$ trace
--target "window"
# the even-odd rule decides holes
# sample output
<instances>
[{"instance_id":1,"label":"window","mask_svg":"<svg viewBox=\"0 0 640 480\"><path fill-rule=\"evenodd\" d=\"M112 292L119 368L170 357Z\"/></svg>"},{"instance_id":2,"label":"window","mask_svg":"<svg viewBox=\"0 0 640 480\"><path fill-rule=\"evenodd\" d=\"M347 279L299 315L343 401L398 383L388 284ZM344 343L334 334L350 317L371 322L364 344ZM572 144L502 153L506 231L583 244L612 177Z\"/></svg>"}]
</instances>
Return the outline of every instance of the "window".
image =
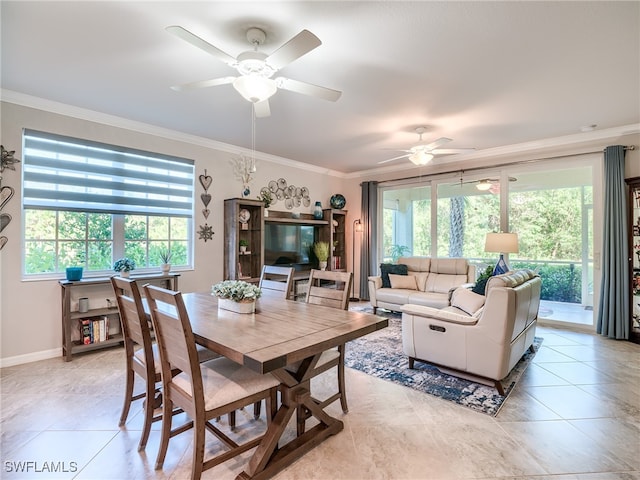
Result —
<instances>
[{"instance_id":1,"label":"window","mask_svg":"<svg viewBox=\"0 0 640 480\"><path fill-rule=\"evenodd\" d=\"M412 187L399 187L383 190L383 262L393 261L401 256L416 255L429 256L431 248L431 186L416 186Z\"/></svg>"},{"instance_id":2,"label":"window","mask_svg":"<svg viewBox=\"0 0 640 480\"><path fill-rule=\"evenodd\" d=\"M61 273L69 266L81 265L89 272L110 272L114 259L126 256L134 259L139 270L161 265L160 251L171 250L173 266L190 266L192 262L192 231L194 176L194 161L175 157L29 130L24 131L23 142L24 274L28 276Z\"/></svg>"}]
</instances>

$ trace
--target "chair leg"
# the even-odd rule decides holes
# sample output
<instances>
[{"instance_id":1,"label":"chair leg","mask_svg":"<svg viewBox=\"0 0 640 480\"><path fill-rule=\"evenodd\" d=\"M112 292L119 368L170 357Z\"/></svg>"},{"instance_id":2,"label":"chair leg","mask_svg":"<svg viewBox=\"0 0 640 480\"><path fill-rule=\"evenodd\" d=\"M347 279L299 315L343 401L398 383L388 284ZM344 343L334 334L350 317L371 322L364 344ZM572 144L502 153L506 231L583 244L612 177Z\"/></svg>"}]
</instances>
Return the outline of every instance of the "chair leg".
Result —
<instances>
[{"instance_id":1,"label":"chair leg","mask_svg":"<svg viewBox=\"0 0 640 480\"><path fill-rule=\"evenodd\" d=\"M127 365L125 393L123 408L119 422L119 426L123 426L126 422L129 413L133 395L134 381L134 373L131 367L130 361L131 360L127 359Z\"/></svg>"},{"instance_id":2,"label":"chair leg","mask_svg":"<svg viewBox=\"0 0 640 480\"><path fill-rule=\"evenodd\" d=\"M344 414L348 413L348 408L346 394L345 369L344 361L345 355L345 345L340 345L338 348L340 352L340 356L339 363L337 367L338 371L338 390L340 394L340 402Z\"/></svg>"},{"instance_id":3,"label":"chair leg","mask_svg":"<svg viewBox=\"0 0 640 480\"><path fill-rule=\"evenodd\" d=\"M228 413L228 422L231 430L234 430L236 426L236 411L234 410Z\"/></svg>"},{"instance_id":4,"label":"chair leg","mask_svg":"<svg viewBox=\"0 0 640 480\"><path fill-rule=\"evenodd\" d=\"M143 429L138 448L138 451L142 451L146 446L149 436L152 422L153 422L154 411L155 405L157 401L155 395L155 384L154 379L146 378L146 392L144 402L144 420Z\"/></svg>"},{"instance_id":5,"label":"chair leg","mask_svg":"<svg viewBox=\"0 0 640 480\"><path fill-rule=\"evenodd\" d=\"M200 480L203 471L204 457L205 429L205 420L201 418L199 419L194 419L193 453L192 476L191 475L192 480Z\"/></svg>"},{"instance_id":6,"label":"chair leg","mask_svg":"<svg viewBox=\"0 0 640 480\"><path fill-rule=\"evenodd\" d=\"M155 469L157 470L162 468L166 455L169 441L171 434L172 417L173 402L170 400L165 398L163 405L163 414L160 444L156 460Z\"/></svg>"},{"instance_id":7,"label":"chair leg","mask_svg":"<svg viewBox=\"0 0 640 480\"><path fill-rule=\"evenodd\" d=\"M254 420L258 420L260 418L261 410L261 406L262 402L260 401L254 403Z\"/></svg>"}]
</instances>

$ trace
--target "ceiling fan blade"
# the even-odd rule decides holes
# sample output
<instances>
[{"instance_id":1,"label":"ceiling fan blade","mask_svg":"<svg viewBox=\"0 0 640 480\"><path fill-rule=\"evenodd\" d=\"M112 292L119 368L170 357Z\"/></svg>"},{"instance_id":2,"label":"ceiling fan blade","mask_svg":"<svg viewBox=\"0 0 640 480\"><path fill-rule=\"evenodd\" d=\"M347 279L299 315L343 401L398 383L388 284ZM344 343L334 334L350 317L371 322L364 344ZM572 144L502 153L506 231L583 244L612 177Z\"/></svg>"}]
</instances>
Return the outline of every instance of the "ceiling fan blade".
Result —
<instances>
[{"instance_id":1,"label":"ceiling fan blade","mask_svg":"<svg viewBox=\"0 0 640 480\"><path fill-rule=\"evenodd\" d=\"M442 137L430 143L423 146L424 150L430 151L444 144L452 141L452 139L444 137Z\"/></svg>"},{"instance_id":2,"label":"ceiling fan blade","mask_svg":"<svg viewBox=\"0 0 640 480\"><path fill-rule=\"evenodd\" d=\"M164 29L194 46L208 53L223 62L232 66L237 63L236 59L225 52L210 44L204 40L180 26L169 26Z\"/></svg>"},{"instance_id":3,"label":"ceiling fan blade","mask_svg":"<svg viewBox=\"0 0 640 480\"><path fill-rule=\"evenodd\" d=\"M203 88L221 85L233 83L236 77L228 76L230 77L223 77L214 79L192 82L185 84L177 85L169 87L173 90L178 91L185 91Z\"/></svg>"},{"instance_id":4,"label":"ceiling fan blade","mask_svg":"<svg viewBox=\"0 0 640 480\"><path fill-rule=\"evenodd\" d=\"M439 155L454 154L470 152L475 151L475 149L473 148L458 148L456 149L435 149L431 150L431 153L435 155Z\"/></svg>"},{"instance_id":5,"label":"ceiling fan blade","mask_svg":"<svg viewBox=\"0 0 640 480\"><path fill-rule=\"evenodd\" d=\"M268 64L278 70L284 67L322 44L319 38L307 30L303 30L288 41L269 56L265 60Z\"/></svg>"},{"instance_id":6,"label":"ceiling fan blade","mask_svg":"<svg viewBox=\"0 0 640 480\"><path fill-rule=\"evenodd\" d=\"M306 95L312 96L326 100L335 102L339 99L342 93L341 91L331 89L283 77L278 77L276 80L278 87L287 90Z\"/></svg>"},{"instance_id":7,"label":"ceiling fan blade","mask_svg":"<svg viewBox=\"0 0 640 480\"><path fill-rule=\"evenodd\" d=\"M267 117L270 116L270 107L268 99L258 102L254 103L254 108L255 116L259 118Z\"/></svg>"},{"instance_id":8,"label":"ceiling fan blade","mask_svg":"<svg viewBox=\"0 0 640 480\"><path fill-rule=\"evenodd\" d=\"M405 154L400 156L399 156L389 159L382 161L376 163L380 164L383 164L400 159L405 158L410 156L410 154Z\"/></svg>"}]
</instances>

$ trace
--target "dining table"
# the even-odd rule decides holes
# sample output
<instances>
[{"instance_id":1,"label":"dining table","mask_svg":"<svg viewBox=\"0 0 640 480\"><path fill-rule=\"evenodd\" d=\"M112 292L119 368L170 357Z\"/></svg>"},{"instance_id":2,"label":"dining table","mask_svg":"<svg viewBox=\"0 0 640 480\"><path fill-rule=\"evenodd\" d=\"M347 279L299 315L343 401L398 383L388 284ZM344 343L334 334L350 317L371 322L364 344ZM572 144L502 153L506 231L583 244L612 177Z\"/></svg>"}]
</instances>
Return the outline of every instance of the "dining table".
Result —
<instances>
[{"instance_id":1,"label":"dining table","mask_svg":"<svg viewBox=\"0 0 640 480\"><path fill-rule=\"evenodd\" d=\"M183 293L183 298L197 343L258 373L274 375L280 382L281 401L262 439L242 472L237 476L237 480L257 480L270 478L329 437L344 429L343 421L326 413L311 395L311 377L322 352L388 326L388 320L370 313L344 310L292 300L286 300L276 294L264 294L257 300L255 313L245 314L219 309L216 297L207 292ZM302 407L317 420L317 424L284 444L283 434L291 417Z\"/></svg>"}]
</instances>

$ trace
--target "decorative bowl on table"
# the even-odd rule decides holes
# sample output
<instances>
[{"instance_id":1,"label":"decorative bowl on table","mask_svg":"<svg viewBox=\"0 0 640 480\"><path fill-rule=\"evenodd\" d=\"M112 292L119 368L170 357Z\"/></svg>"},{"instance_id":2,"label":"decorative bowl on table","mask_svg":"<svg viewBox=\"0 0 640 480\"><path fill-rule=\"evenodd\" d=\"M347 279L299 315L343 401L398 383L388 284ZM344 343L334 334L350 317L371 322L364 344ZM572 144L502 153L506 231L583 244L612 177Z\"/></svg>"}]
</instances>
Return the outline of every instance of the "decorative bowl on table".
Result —
<instances>
[{"instance_id":1,"label":"decorative bowl on table","mask_svg":"<svg viewBox=\"0 0 640 480\"><path fill-rule=\"evenodd\" d=\"M346 200L344 196L341 194L334 194L330 199L330 204L332 208L340 210L344 208L346 204Z\"/></svg>"}]
</instances>

